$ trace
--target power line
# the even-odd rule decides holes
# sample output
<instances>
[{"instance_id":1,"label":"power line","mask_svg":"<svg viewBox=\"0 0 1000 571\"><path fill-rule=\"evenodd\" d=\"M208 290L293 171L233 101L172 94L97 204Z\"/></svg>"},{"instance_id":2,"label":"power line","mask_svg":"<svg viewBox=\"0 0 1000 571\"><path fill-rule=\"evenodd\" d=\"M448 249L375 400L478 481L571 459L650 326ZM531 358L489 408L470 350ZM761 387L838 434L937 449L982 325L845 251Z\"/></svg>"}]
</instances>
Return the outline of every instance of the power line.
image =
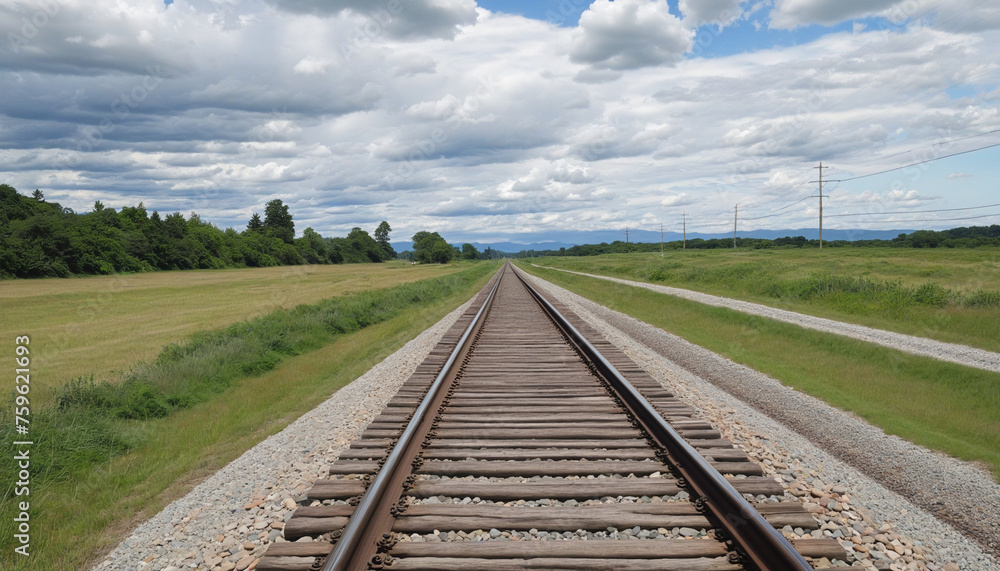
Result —
<instances>
[{"instance_id":1,"label":"power line","mask_svg":"<svg viewBox=\"0 0 1000 571\"><path fill-rule=\"evenodd\" d=\"M846 182L874 176L907 168L943 159L970 153L991 148L1000 146L1000 142L990 145L933 158L902 166L896 167L873 173L842 179L830 179L826 182Z\"/></svg>"},{"instance_id":2,"label":"power line","mask_svg":"<svg viewBox=\"0 0 1000 571\"><path fill-rule=\"evenodd\" d=\"M782 211L792 207L801 203L809 199L814 197L812 196L807 196L799 200L786 206L776 210L771 213L764 215L756 217L744 217L744 221L750 221L763 219L778 215L782 213Z\"/></svg>"},{"instance_id":3,"label":"power line","mask_svg":"<svg viewBox=\"0 0 1000 571\"><path fill-rule=\"evenodd\" d=\"M758 204L754 204L751 208L762 208L778 202L781 202L786 199L783 197L779 197L772 200ZM804 174L803 170L797 170L795 176L798 176ZM810 168L805 170L805 173L812 173L810 172L814 169ZM789 177L789 180L792 180L792 177ZM758 187L759 189L763 187ZM781 172L784 173L784 171Z\"/></svg>"},{"instance_id":4,"label":"power line","mask_svg":"<svg viewBox=\"0 0 1000 571\"><path fill-rule=\"evenodd\" d=\"M894 157L911 153L924 148L943 146L970 139L989 135L997 133L1000 133L1000 129L996 129L991 131L957 138L941 142L935 142L910 149L875 158L867 162L871 162L875 160L883 160Z\"/></svg>"},{"instance_id":5,"label":"power line","mask_svg":"<svg viewBox=\"0 0 1000 571\"><path fill-rule=\"evenodd\" d=\"M906 214L923 213L946 212L968 210L973 210L1000 206L1000 203L995 204L971 207L944 209L907 211L883 212L877 214ZM827 215L827 217L863 216L873 214L871 213L848 213L846 214L841 214Z\"/></svg>"},{"instance_id":6,"label":"power line","mask_svg":"<svg viewBox=\"0 0 1000 571\"><path fill-rule=\"evenodd\" d=\"M838 183L851 181L887 173L943 159L970 153L1000 146L1000 142L989 145L933 158L869 174L841 179L827 179L823 182L832 183ZM808 196L764 215L755 217L744 217L745 221L761 220L782 214L786 210L814 196ZM996 133L1000 133L1000 129L963 137L943 143L936 143L896 154L902 154L930 146L943 145ZM840 214L827 216L848 216L861 214ZM905 214L910 212L899 212Z\"/></svg>"},{"instance_id":7,"label":"power line","mask_svg":"<svg viewBox=\"0 0 1000 571\"><path fill-rule=\"evenodd\" d=\"M1000 147L1000 143L993 144L958 152L876 172L858 176L840 179L827 179L823 182L839 184L845 182L862 179L927 163L996 147ZM996 207L1000 204L993 204L981 206L945 209L887 212L879 214L907 214L960 211ZM937 222L979 219L994 216L1000 216L1000 213L982 216L944 219L928 219L897 221L883 221L873 220L874 223ZM784 214L788 209L816 196L808 196L762 216L744 218L745 222L764 219ZM945 143L933 144L938 145L948 144L977 137L1000 133L1000 129L963 137ZM872 213L846 213L842 214L826 215L830 217L867 216ZM822 186L820 186L820 224L822 229ZM734 248L737 221L734 212ZM686 243L686 212L683 219L685 239ZM826 168L820 162L820 181L822 181L822 169ZM722 224L708 224L707 227L716 227ZM626 236L628 242L628 229L626 229Z\"/></svg>"},{"instance_id":8,"label":"power line","mask_svg":"<svg viewBox=\"0 0 1000 571\"><path fill-rule=\"evenodd\" d=\"M897 223L926 222L960 221L996 217L1000 217L1000 213L991 214L978 216L942 219L924 219L902 220L874 220L870 222L874 224Z\"/></svg>"}]
</instances>

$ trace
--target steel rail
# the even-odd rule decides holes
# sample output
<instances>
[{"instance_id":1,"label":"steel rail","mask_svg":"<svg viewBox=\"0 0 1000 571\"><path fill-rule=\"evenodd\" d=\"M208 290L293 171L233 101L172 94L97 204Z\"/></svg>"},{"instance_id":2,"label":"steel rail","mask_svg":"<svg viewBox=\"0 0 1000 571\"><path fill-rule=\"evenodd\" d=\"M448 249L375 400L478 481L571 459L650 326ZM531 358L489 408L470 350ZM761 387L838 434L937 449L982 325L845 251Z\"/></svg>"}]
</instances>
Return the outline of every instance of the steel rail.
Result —
<instances>
[{"instance_id":1,"label":"steel rail","mask_svg":"<svg viewBox=\"0 0 1000 571\"><path fill-rule=\"evenodd\" d=\"M441 394L447 378L454 368L460 356L467 347L475 331L481 324L493 300L506 268L502 268L489 294L451 353L399 438L373 482L366 492L343 530L340 538L325 561L322 571L349 571L366 568L368 561L358 561L358 554L367 552L360 548L366 531L377 523L378 518L386 515L379 512L380 507L385 508L386 499L393 493L393 482L404 459L412 446L420 444L414 439L422 424L428 421L428 412L436 413L431 408L432 404ZM389 499L394 503L398 497L398 493Z\"/></svg>"},{"instance_id":2,"label":"steel rail","mask_svg":"<svg viewBox=\"0 0 1000 571\"><path fill-rule=\"evenodd\" d=\"M713 514L723 528L750 560L762 571L812 571L812 567L778 531L762 517L756 509L667 422L630 382L546 299L522 276L518 269L515 274L539 304L552 318L555 323L592 363L647 432L667 453L674 465L694 491L692 498L700 498L700 504Z\"/></svg>"}]
</instances>

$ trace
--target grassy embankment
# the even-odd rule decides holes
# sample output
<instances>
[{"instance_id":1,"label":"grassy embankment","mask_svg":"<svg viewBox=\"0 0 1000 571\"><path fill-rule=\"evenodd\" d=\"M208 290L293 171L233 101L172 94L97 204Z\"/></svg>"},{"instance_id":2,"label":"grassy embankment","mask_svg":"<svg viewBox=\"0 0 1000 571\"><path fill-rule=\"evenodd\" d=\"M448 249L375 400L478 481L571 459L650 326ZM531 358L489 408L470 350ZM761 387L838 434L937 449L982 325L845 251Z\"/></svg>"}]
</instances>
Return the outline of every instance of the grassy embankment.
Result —
<instances>
[{"instance_id":1,"label":"grassy embankment","mask_svg":"<svg viewBox=\"0 0 1000 571\"><path fill-rule=\"evenodd\" d=\"M136 366L119 383L75 383L58 390L60 408L51 406L33 410L32 429L32 556L29 561L13 555L12 537L3 534L0 561L4 569L73 569L119 541L132 525L151 515L253 445L276 432L405 343L478 290L496 268L491 264L464 265L460 272L438 278L345 296L287 311L281 310L217 331L197 334L187 343L165 348L156 361ZM0 520L11 522L13 505L7 489ZM9 419L3 418L3 439L9 443Z\"/></svg>"},{"instance_id":2,"label":"grassy embankment","mask_svg":"<svg viewBox=\"0 0 1000 571\"><path fill-rule=\"evenodd\" d=\"M835 248L826 249L714 250L668 251L663 259L658 253L577 257L543 258L531 261L543 265L694 290L759 303L788 310L1000 352L1000 248L971 249Z\"/></svg>"},{"instance_id":3,"label":"grassy embankment","mask_svg":"<svg viewBox=\"0 0 1000 571\"><path fill-rule=\"evenodd\" d=\"M598 303L630 315L768 375L842 409L851 411L887 432L965 460L979 461L1000 478L1000 374L933 360L834 335L827 334L723 308L709 306L631 286L521 264L527 271L567 288ZM577 263L576 269L595 271Z\"/></svg>"}]
</instances>

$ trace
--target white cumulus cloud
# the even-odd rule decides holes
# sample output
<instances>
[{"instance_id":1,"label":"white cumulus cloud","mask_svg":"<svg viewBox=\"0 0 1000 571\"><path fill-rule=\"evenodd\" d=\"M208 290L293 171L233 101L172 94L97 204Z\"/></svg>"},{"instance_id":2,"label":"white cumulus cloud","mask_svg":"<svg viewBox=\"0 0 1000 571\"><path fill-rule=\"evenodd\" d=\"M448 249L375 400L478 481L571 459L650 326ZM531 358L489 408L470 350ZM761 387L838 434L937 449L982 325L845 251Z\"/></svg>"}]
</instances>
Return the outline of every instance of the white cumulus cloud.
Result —
<instances>
[{"instance_id":1,"label":"white cumulus cloud","mask_svg":"<svg viewBox=\"0 0 1000 571\"><path fill-rule=\"evenodd\" d=\"M573 62L585 64L594 69L618 71L677 64L692 45L693 31L684 26L680 20L670 13L666 0L618 0L614 2L607 0L597 0L581 15L578 29L572 44L570 57Z\"/></svg>"}]
</instances>

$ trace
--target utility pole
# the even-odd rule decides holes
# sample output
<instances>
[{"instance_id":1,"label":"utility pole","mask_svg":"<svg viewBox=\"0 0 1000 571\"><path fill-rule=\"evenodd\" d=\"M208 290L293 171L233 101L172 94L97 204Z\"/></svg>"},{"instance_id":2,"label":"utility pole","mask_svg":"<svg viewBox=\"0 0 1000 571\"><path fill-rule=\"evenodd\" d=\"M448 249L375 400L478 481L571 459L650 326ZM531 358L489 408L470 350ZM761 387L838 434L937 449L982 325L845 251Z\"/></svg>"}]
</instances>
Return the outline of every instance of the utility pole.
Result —
<instances>
[{"instance_id":1,"label":"utility pole","mask_svg":"<svg viewBox=\"0 0 1000 571\"><path fill-rule=\"evenodd\" d=\"M682 249L686 249L686 213L682 213L683 221L683 244Z\"/></svg>"},{"instance_id":2,"label":"utility pole","mask_svg":"<svg viewBox=\"0 0 1000 571\"><path fill-rule=\"evenodd\" d=\"M664 256L664 240L663 225L661 222L660 226L661 232L661 258L665 257Z\"/></svg>"},{"instance_id":3,"label":"utility pole","mask_svg":"<svg viewBox=\"0 0 1000 571\"><path fill-rule=\"evenodd\" d=\"M737 233L738 208L738 204L737 203L734 210L734 225L733 242L733 246L735 250L737 247L737 243L736 239Z\"/></svg>"},{"instance_id":4,"label":"utility pole","mask_svg":"<svg viewBox=\"0 0 1000 571\"><path fill-rule=\"evenodd\" d=\"M819 176L818 180L819 186L819 191L818 195L819 201L819 249L822 250L823 240L823 197L824 199L823 190L823 169L828 167L824 167L821 161L818 167L813 167L819 169Z\"/></svg>"},{"instance_id":5,"label":"utility pole","mask_svg":"<svg viewBox=\"0 0 1000 571\"><path fill-rule=\"evenodd\" d=\"M629 239L629 229L627 225L625 229L626 239L626 250L627 254L630 250Z\"/></svg>"}]
</instances>

